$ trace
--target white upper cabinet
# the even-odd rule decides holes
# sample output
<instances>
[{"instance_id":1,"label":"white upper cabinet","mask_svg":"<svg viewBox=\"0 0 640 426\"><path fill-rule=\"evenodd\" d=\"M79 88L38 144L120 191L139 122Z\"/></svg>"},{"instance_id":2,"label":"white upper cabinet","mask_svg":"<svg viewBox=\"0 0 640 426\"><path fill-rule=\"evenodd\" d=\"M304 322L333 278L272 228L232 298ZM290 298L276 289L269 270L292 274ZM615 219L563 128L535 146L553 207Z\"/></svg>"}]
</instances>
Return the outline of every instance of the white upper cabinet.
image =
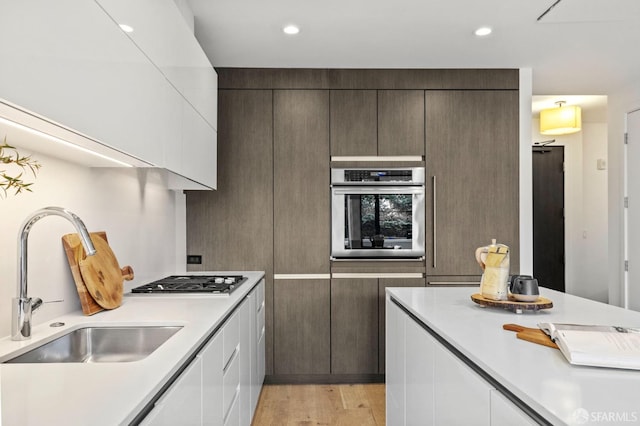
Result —
<instances>
[{"instance_id":1,"label":"white upper cabinet","mask_svg":"<svg viewBox=\"0 0 640 426\"><path fill-rule=\"evenodd\" d=\"M148 141L158 141L164 137L160 126L151 126L167 116L165 97L167 84L153 66L95 3L78 0L66 0L51 2L44 0L35 0L24 2L3 1L0 22L0 53L4 64L0 69L0 97L31 111L83 133L100 142L156 165L161 163L162 153L150 148Z\"/></svg>"},{"instance_id":2,"label":"white upper cabinet","mask_svg":"<svg viewBox=\"0 0 640 426\"><path fill-rule=\"evenodd\" d=\"M131 165L145 164L166 169L209 188L215 188L216 152L217 76L173 0L126 1L46 0L15 1L1 0L0 27L0 56L4 65L0 67L0 98L20 109L36 114L86 137L90 151L92 142L96 151L105 147L143 161L129 161ZM134 27L134 33L126 33L118 26L122 22ZM125 12L130 12L131 20L125 19Z\"/></svg>"},{"instance_id":3,"label":"white upper cabinet","mask_svg":"<svg viewBox=\"0 0 640 426\"><path fill-rule=\"evenodd\" d=\"M196 39L194 34L174 0L96 0L113 19L118 24L128 25L133 31L126 33L131 39L161 71L167 79L202 116L213 129L217 129L217 75Z\"/></svg>"}]
</instances>

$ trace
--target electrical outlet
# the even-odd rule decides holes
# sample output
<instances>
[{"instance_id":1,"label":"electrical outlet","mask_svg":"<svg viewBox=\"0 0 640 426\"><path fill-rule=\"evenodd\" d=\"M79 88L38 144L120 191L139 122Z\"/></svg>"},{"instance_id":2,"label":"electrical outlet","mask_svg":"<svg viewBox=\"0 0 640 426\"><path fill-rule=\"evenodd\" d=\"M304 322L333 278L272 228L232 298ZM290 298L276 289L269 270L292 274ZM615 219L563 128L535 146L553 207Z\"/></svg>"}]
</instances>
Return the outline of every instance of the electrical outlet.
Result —
<instances>
[{"instance_id":1,"label":"electrical outlet","mask_svg":"<svg viewBox=\"0 0 640 426\"><path fill-rule=\"evenodd\" d=\"M187 264L202 264L202 256L200 255L187 255Z\"/></svg>"}]
</instances>

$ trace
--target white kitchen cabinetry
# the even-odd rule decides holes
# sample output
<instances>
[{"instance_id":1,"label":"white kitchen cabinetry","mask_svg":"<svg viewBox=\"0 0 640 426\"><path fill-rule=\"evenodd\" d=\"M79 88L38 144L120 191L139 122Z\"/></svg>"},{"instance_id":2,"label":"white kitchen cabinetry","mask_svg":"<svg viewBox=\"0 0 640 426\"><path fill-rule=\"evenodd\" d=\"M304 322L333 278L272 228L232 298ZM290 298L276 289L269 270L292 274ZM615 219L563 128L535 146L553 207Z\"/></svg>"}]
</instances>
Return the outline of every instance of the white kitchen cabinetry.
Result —
<instances>
[{"instance_id":1,"label":"white kitchen cabinetry","mask_svg":"<svg viewBox=\"0 0 640 426\"><path fill-rule=\"evenodd\" d=\"M251 424L264 378L264 279L245 298L200 352L193 361L161 398L142 423L146 425L166 425L247 426Z\"/></svg>"},{"instance_id":2,"label":"white kitchen cabinetry","mask_svg":"<svg viewBox=\"0 0 640 426\"><path fill-rule=\"evenodd\" d=\"M237 415L232 409L238 410L237 401L240 396L240 359L241 355L240 338L240 325L239 312L246 303L246 300L232 315L227 321L224 327L223 336L223 362L222 366L223 374L223 400L222 412L224 415L225 425L229 424L229 417L233 418Z\"/></svg>"},{"instance_id":3,"label":"white kitchen cabinetry","mask_svg":"<svg viewBox=\"0 0 640 426\"><path fill-rule=\"evenodd\" d=\"M204 348L201 355L203 364L202 371L202 417L204 425L219 426L223 424L222 406L223 396L223 367L224 363L223 354L223 331L219 331Z\"/></svg>"},{"instance_id":4,"label":"white kitchen cabinetry","mask_svg":"<svg viewBox=\"0 0 640 426\"><path fill-rule=\"evenodd\" d=\"M451 352L440 344L436 343L432 337L428 336L434 343L434 378L433 382L434 396L434 424L438 425L449 424L480 425L490 425L490 393L492 387Z\"/></svg>"},{"instance_id":5,"label":"white kitchen cabinetry","mask_svg":"<svg viewBox=\"0 0 640 426\"><path fill-rule=\"evenodd\" d=\"M264 319L264 279L259 284L246 298L244 303L239 312L240 318L240 343L241 347L240 368L240 425L249 425L256 409L265 374Z\"/></svg>"},{"instance_id":6,"label":"white kitchen cabinetry","mask_svg":"<svg viewBox=\"0 0 640 426\"><path fill-rule=\"evenodd\" d=\"M165 77L209 124L213 129L217 131L217 74L196 39L191 27L184 18L174 0L137 0L133 3L129 0L96 0L117 23L131 26L134 31L126 33L131 39L159 69Z\"/></svg>"},{"instance_id":7,"label":"white kitchen cabinetry","mask_svg":"<svg viewBox=\"0 0 640 426\"><path fill-rule=\"evenodd\" d=\"M265 327L265 282L263 278L255 290L254 308L251 312L256 314L252 316L252 342L256 342L255 346L252 351L251 372L251 393L250 397L251 405L251 418L255 412L264 380L265 376L265 336L266 332Z\"/></svg>"},{"instance_id":8,"label":"white kitchen cabinetry","mask_svg":"<svg viewBox=\"0 0 640 426\"><path fill-rule=\"evenodd\" d=\"M497 426L530 425L532 426L537 424L530 417L508 400L501 393L496 390L490 390L490 408L491 426Z\"/></svg>"},{"instance_id":9,"label":"white kitchen cabinetry","mask_svg":"<svg viewBox=\"0 0 640 426\"><path fill-rule=\"evenodd\" d=\"M239 310L240 334L240 348L241 346L240 361L240 424L250 424L252 416L251 403L251 377L252 369L251 362L254 357L252 347L256 345L254 340L253 346L251 340L253 328L251 322L253 315L252 314L256 290L254 289L246 298Z\"/></svg>"},{"instance_id":10,"label":"white kitchen cabinetry","mask_svg":"<svg viewBox=\"0 0 640 426\"><path fill-rule=\"evenodd\" d=\"M409 316L387 297L386 330L387 334L386 359L386 380L387 424L412 426L456 424L475 425L496 425L535 424L531 419L445 346L439 342L417 322Z\"/></svg>"},{"instance_id":11,"label":"white kitchen cabinetry","mask_svg":"<svg viewBox=\"0 0 640 426\"><path fill-rule=\"evenodd\" d=\"M436 376L439 372L435 371L435 364L436 341L423 329L416 323L407 319L405 323L406 348L405 357L406 371L412 373L406 375L405 386L406 416L406 425L413 425L464 424L456 422L450 423L438 423L435 418L435 414L441 410L439 403L440 395L436 395ZM439 388L437 393L443 393Z\"/></svg>"},{"instance_id":12,"label":"white kitchen cabinetry","mask_svg":"<svg viewBox=\"0 0 640 426\"><path fill-rule=\"evenodd\" d=\"M172 163L171 169L183 176L204 184L212 188L217 188L217 132L212 128L207 123L188 103L183 102L182 141L180 145L182 151L179 162L174 162L170 156L167 161Z\"/></svg>"},{"instance_id":13,"label":"white kitchen cabinetry","mask_svg":"<svg viewBox=\"0 0 640 426\"><path fill-rule=\"evenodd\" d=\"M0 44L0 55L9 66L0 67L0 97L22 110L29 111L81 134L96 151L102 151L106 145L115 152L124 153L157 167L164 168L209 187L215 187L215 159L215 123L211 115L216 107L204 107L209 102L216 103L216 95L208 93L208 99L188 99L195 89L170 80L159 65L122 31L115 20L98 3L79 0L64 0L53 2L36 0L27 2L4 2L0 19L0 38L12 42ZM172 50L173 62L166 60L166 69L176 69L185 57L178 54L189 49L183 46ZM72 158L73 149L60 145L59 156ZM181 28L186 26L176 7L175 23L172 27ZM215 71L199 81L212 88ZM193 37L191 50L200 48ZM177 151L187 152L188 156L174 156ZM186 165L190 158L199 158L194 164ZM155 16L148 12L146 20L153 21ZM194 115L207 125L200 125ZM163 0L165 6L174 2Z\"/></svg>"},{"instance_id":14,"label":"white kitchen cabinetry","mask_svg":"<svg viewBox=\"0 0 640 426\"><path fill-rule=\"evenodd\" d=\"M405 316L397 305L387 302L385 318L386 330L386 344L385 348L386 368L386 423L390 425L405 425L405 419L405 322L404 318Z\"/></svg>"},{"instance_id":15,"label":"white kitchen cabinetry","mask_svg":"<svg viewBox=\"0 0 640 426\"><path fill-rule=\"evenodd\" d=\"M172 385L169 389L155 405L153 410L141 423L141 425L168 426L182 425L187 426L201 425L203 423L202 414L202 400L201 396L202 382L202 359L198 356Z\"/></svg>"},{"instance_id":16,"label":"white kitchen cabinetry","mask_svg":"<svg viewBox=\"0 0 640 426\"><path fill-rule=\"evenodd\" d=\"M162 161L162 150L157 149L163 138L171 136L165 127L170 123L171 111L169 105L178 99L177 93L172 93L166 80L140 51L96 3L79 0L63 0L55 3L42 0L25 2L3 2L0 24L0 37L12 43L0 43L0 53L4 62L12 65L0 67L0 97L20 106L71 128L112 147L156 165Z\"/></svg>"},{"instance_id":17,"label":"white kitchen cabinetry","mask_svg":"<svg viewBox=\"0 0 640 426\"><path fill-rule=\"evenodd\" d=\"M179 110L174 119L181 124L179 136L171 141L165 147L163 160L166 168L176 173L216 189L217 115L217 74L197 41L193 32L173 0L141 0L134 2L127 0L96 0L117 24L126 24L134 28L127 35L158 69L171 86L181 95Z\"/></svg>"}]
</instances>

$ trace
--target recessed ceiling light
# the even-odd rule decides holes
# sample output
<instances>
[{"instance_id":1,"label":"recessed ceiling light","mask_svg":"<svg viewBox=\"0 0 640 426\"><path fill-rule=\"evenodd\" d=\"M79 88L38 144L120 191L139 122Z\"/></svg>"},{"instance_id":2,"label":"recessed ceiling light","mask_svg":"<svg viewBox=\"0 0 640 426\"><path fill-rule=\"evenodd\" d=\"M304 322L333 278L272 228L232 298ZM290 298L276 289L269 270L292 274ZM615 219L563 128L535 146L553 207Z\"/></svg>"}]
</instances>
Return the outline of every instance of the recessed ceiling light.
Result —
<instances>
[{"instance_id":1,"label":"recessed ceiling light","mask_svg":"<svg viewBox=\"0 0 640 426\"><path fill-rule=\"evenodd\" d=\"M292 35L298 34L300 31L299 27L295 25L288 25L283 28L283 31L285 34Z\"/></svg>"},{"instance_id":2,"label":"recessed ceiling light","mask_svg":"<svg viewBox=\"0 0 640 426\"><path fill-rule=\"evenodd\" d=\"M480 27L475 31L475 35L481 37L486 36L492 33L492 29L489 27Z\"/></svg>"},{"instance_id":3,"label":"recessed ceiling light","mask_svg":"<svg viewBox=\"0 0 640 426\"><path fill-rule=\"evenodd\" d=\"M131 26L124 24L119 24L120 28L125 32L129 33L134 31L134 30Z\"/></svg>"}]
</instances>

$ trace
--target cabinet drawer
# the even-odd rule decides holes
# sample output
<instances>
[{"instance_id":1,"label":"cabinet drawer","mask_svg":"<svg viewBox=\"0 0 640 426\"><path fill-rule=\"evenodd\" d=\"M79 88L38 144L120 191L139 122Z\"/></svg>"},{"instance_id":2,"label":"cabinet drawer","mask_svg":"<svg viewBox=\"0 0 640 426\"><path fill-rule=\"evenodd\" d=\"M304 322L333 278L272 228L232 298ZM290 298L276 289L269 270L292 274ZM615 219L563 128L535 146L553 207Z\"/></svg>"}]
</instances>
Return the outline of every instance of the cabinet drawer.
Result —
<instances>
[{"instance_id":1,"label":"cabinet drawer","mask_svg":"<svg viewBox=\"0 0 640 426\"><path fill-rule=\"evenodd\" d=\"M225 414L226 412L225 419L228 415L231 404L232 404L239 394L240 378L240 374L239 349L233 355L229 363L225 367L223 375L223 409Z\"/></svg>"},{"instance_id":2,"label":"cabinet drawer","mask_svg":"<svg viewBox=\"0 0 640 426\"><path fill-rule=\"evenodd\" d=\"M259 340L264 332L265 328L265 311L264 302L263 302L260 310L258 310L256 317L256 340Z\"/></svg>"},{"instance_id":3,"label":"cabinet drawer","mask_svg":"<svg viewBox=\"0 0 640 426\"><path fill-rule=\"evenodd\" d=\"M201 389L202 361L200 357L197 357L171 386L167 392L162 396L148 416L140 424L148 426L169 426L178 424L189 425L197 425L202 423L202 418Z\"/></svg>"},{"instance_id":4,"label":"cabinet drawer","mask_svg":"<svg viewBox=\"0 0 640 426\"><path fill-rule=\"evenodd\" d=\"M256 288L256 310L260 310L261 305L262 307L264 306L265 298L265 281L263 278Z\"/></svg>"},{"instance_id":5,"label":"cabinet drawer","mask_svg":"<svg viewBox=\"0 0 640 426\"><path fill-rule=\"evenodd\" d=\"M239 345L240 341L239 324L238 309L233 314L227 321L223 329L223 353L224 365L226 366Z\"/></svg>"},{"instance_id":6,"label":"cabinet drawer","mask_svg":"<svg viewBox=\"0 0 640 426\"><path fill-rule=\"evenodd\" d=\"M239 393L238 391L236 398L232 401L232 405L229 410L226 417L224 422L224 426L240 426L240 408Z\"/></svg>"}]
</instances>

